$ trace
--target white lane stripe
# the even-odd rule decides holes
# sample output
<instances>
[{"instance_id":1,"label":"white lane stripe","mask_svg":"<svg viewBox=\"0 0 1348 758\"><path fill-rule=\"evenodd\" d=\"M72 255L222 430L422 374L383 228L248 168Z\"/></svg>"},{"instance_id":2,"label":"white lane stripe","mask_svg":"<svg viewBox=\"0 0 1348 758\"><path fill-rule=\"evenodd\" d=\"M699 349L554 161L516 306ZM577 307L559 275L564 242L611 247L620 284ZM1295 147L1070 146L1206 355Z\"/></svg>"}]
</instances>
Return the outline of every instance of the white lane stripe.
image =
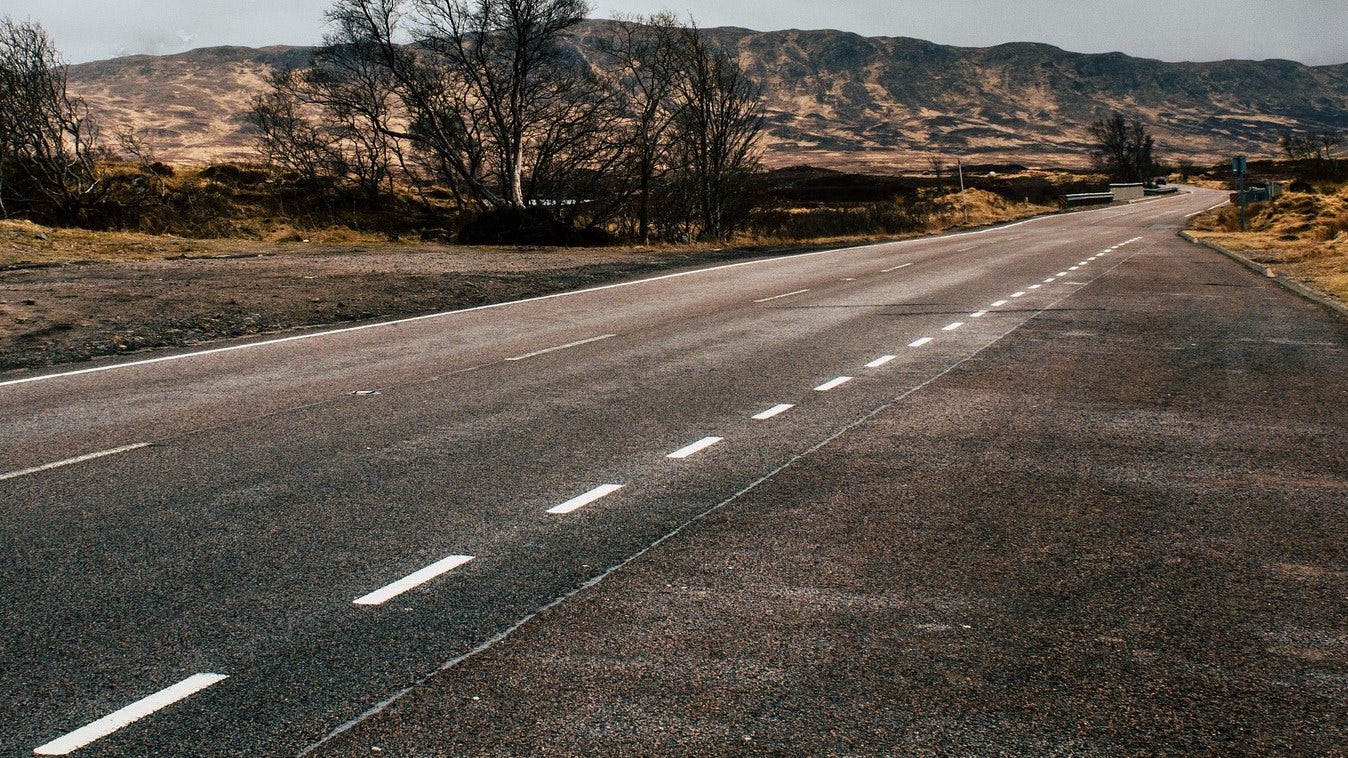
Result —
<instances>
[{"instance_id":1,"label":"white lane stripe","mask_svg":"<svg viewBox=\"0 0 1348 758\"><path fill-rule=\"evenodd\" d=\"M508 361L521 361L551 353L573 348L609 339L618 336L614 334L607 334L536 351L522 355L505 359Z\"/></svg>"},{"instance_id":2,"label":"white lane stripe","mask_svg":"<svg viewBox=\"0 0 1348 758\"><path fill-rule=\"evenodd\" d=\"M890 273L913 265L913 263L909 262L887 269L881 271L881 273Z\"/></svg>"},{"instance_id":3,"label":"white lane stripe","mask_svg":"<svg viewBox=\"0 0 1348 758\"><path fill-rule=\"evenodd\" d=\"M841 376L814 388L817 392L827 392L851 381L854 377L845 376Z\"/></svg>"},{"instance_id":4,"label":"white lane stripe","mask_svg":"<svg viewBox=\"0 0 1348 758\"><path fill-rule=\"evenodd\" d=\"M774 406L751 417L756 420L767 420L783 413L795 407L794 404L790 404L783 403Z\"/></svg>"},{"instance_id":5,"label":"white lane stripe","mask_svg":"<svg viewBox=\"0 0 1348 758\"><path fill-rule=\"evenodd\" d=\"M1042 287L1042 284L1035 284L1028 287L1026 288L1029 290L1034 290L1038 289Z\"/></svg>"},{"instance_id":6,"label":"white lane stripe","mask_svg":"<svg viewBox=\"0 0 1348 758\"><path fill-rule=\"evenodd\" d=\"M675 459L684 459L715 445L721 442L725 438L719 437L707 437L695 442L665 456L668 458Z\"/></svg>"},{"instance_id":7,"label":"white lane stripe","mask_svg":"<svg viewBox=\"0 0 1348 758\"><path fill-rule=\"evenodd\" d=\"M34 754L48 756L67 755L173 704L180 701L225 679L227 675L200 672L174 685L140 700L73 732L34 749Z\"/></svg>"},{"instance_id":8,"label":"white lane stripe","mask_svg":"<svg viewBox=\"0 0 1348 758\"><path fill-rule=\"evenodd\" d=\"M1070 274L1066 271L1061 271L1063 272L1058 272L1055 276L1059 278L1065 277L1069 275Z\"/></svg>"},{"instance_id":9,"label":"white lane stripe","mask_svg":"<svg viewBox=\"0 0 1348 758\"><path fill-rule=\"evenodd\" d=\"M473 560L475 556L453 555L441 560L384 587L354 600L353 604L369 606L380 605L395 597Z\"/></svg>"},{"instance_id":10,"label":"white lane stripe","mask_svg":"<svg viewBox=\"0 0 1348 758\"><path fill-rule=\"evenodd\" d=\"M107 450L83 455L72 458L23 469L0 474L0 481L12 479L57 468L76 464L103 457L114 455L147 447L151 444L143 442Z\"/></svg>"},{"instance_id":11,"label":"white lane stripe","mask_svg":"<svg viewBox=\"0 0 1348 758\"><path fill-rule=\"evenodd\" d=\"M764 303L805 293L811 291L808 289L804 289L792 292L761 299L753 301L755 303Z\"/></svg>"},{"instance_id":12,"label":"white lane stripe","mask_svg":"<svg viewBox=\"0 0 1348 758\"><path fill-rule=\"evenodd\" d=\"M1010 296L1013 298L1018 298L1023 297L1028 293L1025 291L1017 291Z\"/></svg>"},{"instance_id":13,"label":"white lane stripe","mask_svg":"<svg viewBox=\"0 0 1348 758\"><path fill-rule=\"evenodd\" d=\"M934 338L930 337L924 337L919 339L918 339L908 345L908 347L914 348L921 347L933 341Z\"/></svg>"},{"instance_id":14,"label":"white lane stripe","mask_svg":"<svg viewBox=\"0 0 1348 758\"><path fill-rule=\"evenodd\" d=\"M896 359L898 357L894 355L884 355L872 361L864 366L867 368L878 368Z\"/></svg>"},{"instance_id":15,"label":"white lane stripe","mask_svg":"<svg viewBox=\"0 0 1348 758\"><path fill-rule=\"evenodd\" d=\"M1088 260L1084 260L1086 261L1082 261L1077 264L1079 266L1084 266L1088 265L1090 261Z\"/></svg>"},{"instance_id":16,"label":"white lane stripe","mask_svg":"<svg viewBox=\"0 0 1348 758\"><path fill-rule=\"evenodd\" d=\"M943 327L942 331L947 331L947 332L956 330L962 327L966 323L961 321L957 321L947 325L948 326Z\"/></svg>"},{"instance_id":17,"label":"white lane stripe","mask_svg":"<svg viewBox=\"0 0 1348 758\"><path fill-rule=\"evenodd\" d=\"M971 314L970 318L981 318L986 315L987 315L988 311L986 310L981 310Z\"/></svg>"},{"instance_id":18,"label":"white lane stripe","mask_svg":"<svg viewBox=\"0 0 1348 758\"><path fill-rule=\"evenodd\" d=\"M1007 300L999 300L992 303L990 307L995 308L1001 307L1005 305L1010 301Z\"/></svg>"},{"instance_id":19,"label":"white lane stripe","mask_svg":"<svg viewBox=\"0 0 1348 758\"><path fill-rule=\"evenodd\" d=\"M551 514L566 514L585 506L622 489L624 485L618 484L606 484L595 488L590 491L549 509L547 512Z\"/></svg>"},{"instance_id":20,"label":"white lane stripe","mask_svg":"<svg viewBox=\"0 0 1348 758\"><path fill-rule=\"evenodd\" d=\"M1074 266L1067 269L1070 271L1074 271L1079 270L1080 266Z\"/></svg>"},{"instance_id":21,"label":"white lane stripe","mask_svg":"<svg viewBox=\"0 0 1348 758\"><path fill-rule=\"evenodd\" d=\"M1055 281L1056 281L1056 277L1049 277L1043 281L1044 284L1051 283Z\"/></svg>"}]
</instances>

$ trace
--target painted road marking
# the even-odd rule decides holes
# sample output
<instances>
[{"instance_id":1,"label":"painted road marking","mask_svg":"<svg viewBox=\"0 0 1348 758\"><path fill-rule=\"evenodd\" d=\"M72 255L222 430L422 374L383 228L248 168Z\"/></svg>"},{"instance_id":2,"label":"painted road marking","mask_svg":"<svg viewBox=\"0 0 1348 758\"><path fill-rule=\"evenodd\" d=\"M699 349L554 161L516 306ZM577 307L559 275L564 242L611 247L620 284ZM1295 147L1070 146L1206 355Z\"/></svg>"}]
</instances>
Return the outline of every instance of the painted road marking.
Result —
<instances>
[{"instance_id":1,"label":"painted road marking","mask_svg":"<svg viewBox=\"0 0 1348 758\"><path fill-rule=\"evenodd\" d=\"M971 318L980 318L986 315L989 312L986 310L981 310L971 314Z\"/></svg>"},{"instance_id":2,"label":"painted road marking","mask_svg":"<svg viewBox=\"0 0 1348 758\"><path fill-rule=\"evenodd\" d=\"M827 392L851 381L854 377L846 376L841 376L814 388L817 392Z\"/></svg>"},{"instance_id":3,"label":"painted road marking","mask_svg":"<svg viewBox=\"0 0 1348 758\"><path fill-rule=\"evenodd\" d=\"M774 406L751 417L756 420L767 420L783 413L795 407L794 404L790 404L783 403Z\"/></svg>"},{"instance_id":4,"label":"painted road marking","mask_svg":"<svg viewBox=\"0 0 1348 758\"><path fill-rule=\"evenodd\" d=\"M585 345L615 337L617 334L606 334L562 345L552 347L532 352L527 354L505 359L508 361L521 361L547 354Z\"/></svg>"},{"instance_id":5,"label":"painted road marking","mask_svg":"<svg viewBox=\"0 0 1348 758\"><path fill-rule=\"evenodd\" d=\"M764 303L805 293L811 291L808 289L804 289L792 292L761 299L753 301L755 303Z\"/></svg>"},{"instance_id":6,"label":"painted road marking","mask_svg":"<svg viewBox=\"0 0 1348 758\"><path fill-rule=\"evenodd\" d=\"M452 555L371 593L356 599L352 602L357 605L373 606L382 604L393 598L473 560L475 556L459 555Z\"/></svg>"},{"instance_id":7,"label":"painted road marking","mask_svg":"<svg viewBox=\"0 0 1348 758\"><path fill-rule=\"evenodd\" d=\"M83 455L72 458L10 472L0 474L0 481L12 479L57 468L76 464L108 456L114 455L147 447L151 444L143 442L107 450Z\"/></svg>"},{"instance_id":8,"label":"painted road marking","mask_svg":"<svg viewBox=\"0 0 1348 758\"><path fill-rule=\"evenodd\" d=\"M1017 291L1010 296L1013 298L1018 298L1023 297L1028 293L1024 291Z\"/></svg>"},{"instance_id":9,"label":"painted road marking","mask_svg":"<svg viewBox=\"0 0 1348 758\"><path fill-rule=\"evenodd\" d=\"M1069 275L1067 271L1062 271L1064 272L1058 272L1055 276L1059 278L1065 277Z\"/></svg>"},{"instance_id":10,"label":"painted road marking","mask_svg":"<svg viewBox=\"0 0 1348 758\"><path fill-rule=\"evenodd\" d=\"M913 263L909 262L888 269L882 270L881 274L882 273L888 273L902 269L913 265Z\"/></svg>"},{"instance_id":11,"label":"painted road marking","mask_svg":"<svg viewBox=\"0 0 1348 758\"><path fill-rule=\"evenodd\" d=\"M898 357L894 355L884 355L866 364L866 368L878 368L892 361Z\"/></svg>"},{"instance_id":12,"label":"painted road marking","mask_svg":"<svg viewBox=\"0 0 1348 758\"><path fill-rule=\"evenodd\" d=\"M1056 281L1056 277L1049 277L1042 282L1046 284L1049 283Z\"/></svg>"},{"instance_id":13,"label":"painted road marking","mask_svg":"<svg viewBox=\"0 0 1348 758\"><path fill-rule=\"evenodd\" d=\"M677 459L684 459L704 450L721 442L725 438L719 437L707 437L667 455L666 458Z\"/></svg>"},{"instance_id":14,"label":"painted road marking","mask_svg":"<svg viewBox=\"0 0 1348 758\"><path fill-rule=\"evenodd\" d=\"M1035 290L1041 288L1043 284L1035 284L1030 286L1026 288L1030 290Z\"/></svg>"},{"instance_id":15,"label":"painted road marking","mask_svg":"<svg viewBox=\"0 0 1348 758\"><path fill-rule=\"evenodd\" d=\"M923 337L909 344L908 347L915 348L921 347L933 341L934 338L930 337Z\"/></svg>"},{"instance_id":16,"label":"painted road marking","mask_svg":"<svg viewBox=\"0 0 1348 758\"><path fill-rule=\"evenodd\" d=\"M947 325L948 326L943 327L942 331L947 331L947 332L956 330L962 327L966 323L961 321L957 321Z\"/></svg>"},{"instance_id":17,"label":"painted road marking","mask_svg":"<svg viewBox=\"0 0 1348 758\"><path fill-rule=\"evenodd\" d=\"M621 489L625 485L617 484L606 484L595 488L579 496L551 508L547 512L551 514L564 514L572 512L611 494Z\"/></svg>"},{"instance_id":18,"label":"painted road marking","mask_svg":"<svg viewBox=\"0 0 1348 758\"><path fill-rule=\"evenodd\" d=\"M227 675L207 673L193 675L179 683L153 694L85 726L35 749L33 754L50 756L67 755L173 704L178 702L227 678Z\"/></svg>"},{"instance_id":19,"label":"painted road marking","mask_svg":"<svg viewBox=\"0 0 1348 758\"><path fill-rule=\"evenodd\" d=\"M1010 301L1006 300L999 300L992 303L990 307L996 308L1001 307L1005 305Z\"/></svg>"},{"instance_id":20,"label":"painted road marking","mask_svg":"<svg viewBox=\"0 0 1348 758\"><path fill-rule=\"evenodd\" d=\"M1074 271L1078 270L1081 266L1074 266L1067 269L1070 271Z\"/></svg>"}]
</instances>

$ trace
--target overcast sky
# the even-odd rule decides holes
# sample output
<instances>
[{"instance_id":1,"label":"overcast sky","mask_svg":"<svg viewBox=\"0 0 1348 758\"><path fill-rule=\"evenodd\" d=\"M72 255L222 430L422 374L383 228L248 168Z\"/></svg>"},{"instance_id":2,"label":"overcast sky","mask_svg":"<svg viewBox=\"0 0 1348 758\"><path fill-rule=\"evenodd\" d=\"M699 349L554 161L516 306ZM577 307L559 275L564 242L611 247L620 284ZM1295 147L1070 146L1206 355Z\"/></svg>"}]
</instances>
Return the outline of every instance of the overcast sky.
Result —
<instances>
[{"instance_id":1,"label":"overcast sky","mask_svg":"<svg viewBox=\"0 0 1348 758\"><path fill-rule=\"evenodd\" d=\"M1348 3L1344 0L650 0L591 0L594 17L608 18L616 12L646 14L665 9L695 18L700 26L737 26L760 30L833 28L874 36L907 36L960 46L984 46L1015 41L1044 42L1076 52L1118 52L1170 61L1285 58L1315 65L1348 63ZM68 62L80 62L137 53L164 54L213 45L315 45L322 37L322 16L330 0L0 0L0 15L38 22L49 32Z\"/></svg>"}]
</instances>

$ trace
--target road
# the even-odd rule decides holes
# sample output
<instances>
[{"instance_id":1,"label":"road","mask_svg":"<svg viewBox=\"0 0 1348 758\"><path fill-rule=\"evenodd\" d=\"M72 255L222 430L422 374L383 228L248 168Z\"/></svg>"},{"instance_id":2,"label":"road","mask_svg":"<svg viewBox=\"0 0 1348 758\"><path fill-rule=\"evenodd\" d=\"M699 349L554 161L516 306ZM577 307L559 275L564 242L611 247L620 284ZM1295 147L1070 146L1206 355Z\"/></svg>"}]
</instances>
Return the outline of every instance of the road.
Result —
<instances>
[{"instance_id":1,"label":"road","mask_svg":"<svg viewBox=\"0 0 1348 758\"><path fill-rule=\"evenodd\" d=\"M390 728L383 705L465 655L472 666L511 665L502 651L531 634L565 646L569 637L550 620L599 603L590 616L569 617L578 647L624 625L612 589L651 567L694 573L669 548L766 496L773 514L831 494L826 461L852 445L879 459L945 449L944 463L964 461L957 478L945 467L918 499L934 509L997 460L971 461L961 424L988 409L947 389L992 382L1049 386L1039 362L1000 364L993 356L1053 322L1044 343L1179 356L1213 334L1111 335L1124 303L1147 303L1140 324L1156 329L1175 323L1165 309L1244 308L1237 327L1219 321L1221 356L1281 345L1280 360L1246 356L1219 387L1189 387L1173 369L1163 394L1233 403L1229 385L1303 370L1322 378L1276 460L1311 470L1294 487L1322 537L1323 501L1343 502L1345 344L1344 325L1218 257L1174 237L1185 216L1220 202L1220 193L1200 192L1159 201L1040 219L978 232L724 266L490 308L42 373L0 379L0 501L5 507L0 702L7 703L0 752L18 755L293 754L307 749L369 751L350 742ZM1007 408L997 433L1038 443L1002 456L1063 455L1067 432ZM1127 423L1164 428L1167 454L1202 463L1213 445L1179 419L1136 411ZM1131 401L1147 408L1158 381L1137 366L1106 362L1093 377L1140 392ZM1317 571L1341 589L1345 567L1341 543L1326 559L1285 562L1287 571ZM1092 384L1073 400L1079 428L1071 450L1091 449ZM887 446L866 436L878 423L907 423L910 406L924 422ZM1012 483L983 484L964 503L1014 503ZM633 743L635 752L726 743ZM780 533L785 556L793 527L776 522L759 549ZM1342 638L1329 635L1328 654L1342 656ZM569 747L612 752L579 737ZM1341 693L1343 671L1322 686ZM1053 502L1081 496L1067 487Z\"/></svg>"}]
</instances>

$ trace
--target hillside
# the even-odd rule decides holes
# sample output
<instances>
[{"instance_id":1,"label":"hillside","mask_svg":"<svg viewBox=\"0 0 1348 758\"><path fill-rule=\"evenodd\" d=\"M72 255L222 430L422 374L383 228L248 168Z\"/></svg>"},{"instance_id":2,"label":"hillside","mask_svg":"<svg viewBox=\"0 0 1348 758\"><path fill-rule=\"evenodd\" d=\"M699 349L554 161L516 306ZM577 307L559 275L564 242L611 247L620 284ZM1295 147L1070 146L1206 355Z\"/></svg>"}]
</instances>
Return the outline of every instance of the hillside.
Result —
<instances>
[{"instance_id":1,"label":"hillside","mask_svg":"<svg viewBox=\"0 0 1348 758\"><path fill-rule=\"evenodd\" d=\"M932 155L978 163L996 162L1072 166L1085 163L1087 125L1116 109L1151 122L1161 158L1219 161L1232 154L1272 155L1283 131L1348 130L1348 65L1310 67L1289 61L1168 63L1117 54L1085 55L1027 42L986 48L949 47L907 38L869 38L837 31L753 31L723 27L708 31L724 46L737 51L746 68L764 87L768 114L767 163L778 166L803 163L843 169L923 168ZM152 130L152 143L164 161L193 163L252 158L243 114L252 95L262 90L267 69L303 62L309 50L281 47L258 49L225 47L160 57L134 56L70 67L70 89L87 99L109 136L126 126ZM580 39L600 33L607 22L588 22L576 32Z\"/></svg>"}]
</instances>

